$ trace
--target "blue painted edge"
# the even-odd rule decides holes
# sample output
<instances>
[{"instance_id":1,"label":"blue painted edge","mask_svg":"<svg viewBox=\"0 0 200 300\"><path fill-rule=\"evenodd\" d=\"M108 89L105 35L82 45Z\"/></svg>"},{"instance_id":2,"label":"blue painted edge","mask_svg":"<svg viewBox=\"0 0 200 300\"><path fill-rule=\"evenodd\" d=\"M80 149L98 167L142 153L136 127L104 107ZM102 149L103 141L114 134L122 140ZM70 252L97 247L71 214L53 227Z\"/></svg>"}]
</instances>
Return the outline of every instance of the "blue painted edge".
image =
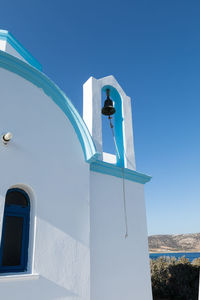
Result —
<instances>
[{"instance_id":1,"label":"blue painted edge","mask_svg":"<svg viewBox=\"0 0 200 300\"><path fill-rule=\"evenodd\" d=\"M15 57L5 52L0 50L0 67L12 72L22 77L35 85L43 90L45 94L51 98L59 107L63 111L70 121L77 135L83 150L85 159L90 165L90 170L93 171L118 177L122 178L122 172L121 167L98 160L98 157L101 155L96 150L94 143L87 127L83 120L71 102L61 89L46 76L46 75L30 65ZM124 177L129 180L140 183L145 183L151 180L151 176L150 176L125 168L124 171Z\"/></svg>"},{"instance_id":2,"label":"blue painted edge","mask_svg":"<svg viewBox=\"0 0 200 300\"><path fill-rule=\"evenodd\" d=\"M99 160L94 157L90 159L90 169L91 171L109 175L121 178L123 178L122 170L119 166L105 162ZM144 184L150 181L152 177L148 175L143 174L136 171L125 168L124 169L124 178L128 180L143 184Z\"/></svg>"},{"instance_id":3,"label":"blue painted edge","mask_svg":"<svg viewBox=\"0 0 200 300\"><path fill-rule=\"evenodd\" d=\"M13 35L6 30L0 30L0 40L6 40L21 56L30 64L34 67L41 71L42 69L42 67L40 63L25 49L21 43L17 41Z\"/></svg>"},{"instance_id":4,"label":"blue painted edge","mask_svg":"<svg viewBox=\"0 0 200 300\"><path fill-rule=\"evenodd\" d=\"M86 162L92 158L90 157L98 157L94 143L87 127L83 120L71 102L61 89L43 73L38 70L30 65L15 57L3 51L0 51L0 67L12 72L22 77L35 85L43 90L45 94L51 98L60 108L65 114L70 121L77 135L82 147L84 154Z\"/></svg>"}]
</instances>

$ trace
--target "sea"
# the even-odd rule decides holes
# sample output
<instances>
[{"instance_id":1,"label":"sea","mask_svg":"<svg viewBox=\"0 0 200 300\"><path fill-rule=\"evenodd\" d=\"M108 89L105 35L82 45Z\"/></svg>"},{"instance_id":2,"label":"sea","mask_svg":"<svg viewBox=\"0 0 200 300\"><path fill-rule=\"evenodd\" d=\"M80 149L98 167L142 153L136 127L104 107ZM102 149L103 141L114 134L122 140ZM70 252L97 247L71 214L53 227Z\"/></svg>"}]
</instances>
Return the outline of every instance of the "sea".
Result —
<instances>
[{"instance_id":1,"label":"sea","mask_svg":"<svg viewBox=\"0 0 200 300\"><path fill-rule=\"evenodd\" d=\"M182 253L150 253L149 255L150 259L157 259L157 258L162 256L169 257L176 257L174 258L178 259L184 256L186 258L191 262L195 259L200 257L200 252L194 252L190 253L184 252Z\"/></svg>"}]
</instances>

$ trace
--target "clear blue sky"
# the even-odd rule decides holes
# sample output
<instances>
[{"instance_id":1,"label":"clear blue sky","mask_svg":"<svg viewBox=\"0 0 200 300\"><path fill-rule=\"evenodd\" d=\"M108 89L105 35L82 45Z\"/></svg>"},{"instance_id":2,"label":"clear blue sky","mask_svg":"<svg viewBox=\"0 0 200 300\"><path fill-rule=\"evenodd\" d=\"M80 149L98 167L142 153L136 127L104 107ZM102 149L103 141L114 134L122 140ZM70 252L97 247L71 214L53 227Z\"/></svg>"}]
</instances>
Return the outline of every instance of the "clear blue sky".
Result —
<instances>
[{"instance_id":1,"label":"clear blue sky","mask_svg":"<svg viewBox=\"0 0 200 300\"><path fill-rule=\"evenodd\" d=\"M98 78L109 75L114 75L126 93L132 98L133 106L133 116L137 170L154 176L150 184L145 185L148 228L149 234L157 234L199 232L200 226L200 114L200 1L176 0L118 0L87 1L79 0L20 1L6 0L1 3L0 22L0 28L9 30L42 64L44 72L62 88L82 115L82 84L91 76ZM107 136L105 145L113 147L111 138Z\"/></svg>"}]
</instances>

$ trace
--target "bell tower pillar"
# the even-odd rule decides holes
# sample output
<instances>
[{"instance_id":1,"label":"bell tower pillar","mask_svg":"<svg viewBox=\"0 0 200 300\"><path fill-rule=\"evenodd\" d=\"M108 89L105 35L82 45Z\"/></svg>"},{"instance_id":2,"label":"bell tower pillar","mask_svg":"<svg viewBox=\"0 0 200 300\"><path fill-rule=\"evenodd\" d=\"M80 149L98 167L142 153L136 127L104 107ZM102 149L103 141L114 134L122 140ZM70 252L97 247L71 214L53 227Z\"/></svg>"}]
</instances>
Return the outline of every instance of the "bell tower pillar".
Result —
<instances>
[{"instance_id":1,"label":"bell tower pillar","mask_svg":"<svg viewBox=\"0 0 200 300\"><path fill-rule=\"evenodd\" d=\"M90 160L90 196L89 200L90 218L90 290L91 300L130 300L137 299L152 300L148 245L148 241L144 194L144 184L150 181L151 177L147 175L140 173L135 170L135 161L132 120L131 99L127 96L113 76L109 76L99 79L90 77L83 87L83 118L91 134L99 155ZM111 126L117 154L115 155L104 153L102 147L102 118L112 117ZM102 91L107 93L107 98L103 106L102 102Z\"/></svg>"},{"instance_id":2,"label":"bell tower pillar","mask_svg":"<svg viewBox=\"0 0 200 300\"><path fill-rule=\"evenodd\" d=\"M99 159L103 160L102 135L102 129L101 100L102 90L110 89L110 96L114 104L116 111L114 118L114 125L115 129L116 141L121 160L124 167L132 170L136 170L135 158L134 145L133 134L132 117L131 102L131 98L127 96L121 87L113 76L109 76L99 79L95 79L94 77L90 77L83 86L83 118L91 134L95 144L97 150L100 154ZM116 159L118 166L119 164L119 158Z\"/></svg>"}]
</instances>

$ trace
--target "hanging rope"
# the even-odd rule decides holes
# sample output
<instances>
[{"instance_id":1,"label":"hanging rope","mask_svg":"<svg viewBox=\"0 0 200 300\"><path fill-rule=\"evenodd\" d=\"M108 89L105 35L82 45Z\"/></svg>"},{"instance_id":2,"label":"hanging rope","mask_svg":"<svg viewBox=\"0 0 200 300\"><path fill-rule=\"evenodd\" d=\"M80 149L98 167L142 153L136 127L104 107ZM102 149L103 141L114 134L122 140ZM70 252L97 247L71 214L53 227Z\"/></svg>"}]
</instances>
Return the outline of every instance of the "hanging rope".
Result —
<instances>
[{"instance_id":1,"label":"hanging rope","mask_svg":"<svg viewBox=\"0 0 200 300\"><path fill-rule=\"evenodd\" d=\"M122 161L120 157L120 156L116 140L114 131L114 127L111 121L111 116L107 117L109 118L110 125L113 137L113 139L114 141L117 154L117 155L119 159L122 171L123 187L123 202L124 210L125 226L125 238L129 237L128 236L128 223L127 212L126 201L125 186L124 169Z\"/></svg>"}]
</instances>

